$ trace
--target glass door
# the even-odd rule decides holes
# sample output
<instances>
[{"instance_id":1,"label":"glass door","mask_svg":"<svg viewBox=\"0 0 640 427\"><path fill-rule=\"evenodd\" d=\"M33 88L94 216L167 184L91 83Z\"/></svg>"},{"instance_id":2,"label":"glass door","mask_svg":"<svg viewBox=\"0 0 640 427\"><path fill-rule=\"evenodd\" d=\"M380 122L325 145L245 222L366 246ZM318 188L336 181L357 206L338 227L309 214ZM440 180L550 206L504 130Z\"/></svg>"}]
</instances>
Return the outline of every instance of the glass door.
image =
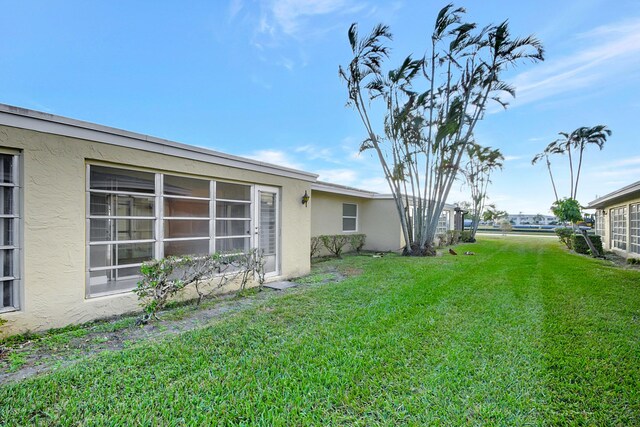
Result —
<instances>
[{"instance_id":1,"label":"glass door","mask_svg":"<svg viewBox=\"0 0 640 427\"><path fill-rule=\"evenodd\" d=\"M279 190L274 187L256 186L256 207L257 211L256 220L256 247L263 251L263 255L265 259L265 276L278 276L280 273L280 226Z\"/></svg>"}]
</instances>

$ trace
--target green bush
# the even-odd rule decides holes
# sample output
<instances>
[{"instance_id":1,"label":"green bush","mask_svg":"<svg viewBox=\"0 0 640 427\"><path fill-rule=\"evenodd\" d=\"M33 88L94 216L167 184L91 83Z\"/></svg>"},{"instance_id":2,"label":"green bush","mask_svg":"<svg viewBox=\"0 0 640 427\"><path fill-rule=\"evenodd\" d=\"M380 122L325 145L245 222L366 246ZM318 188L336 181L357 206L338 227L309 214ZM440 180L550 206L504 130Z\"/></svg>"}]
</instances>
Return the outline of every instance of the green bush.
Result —
<instances>
[{"instance_id":1,"label":"green bush","mask_svg":"<svg viewBox=\"0 0 640 427\"><path fill-rule=\"evenodd\" d=\"M349 235L323 235L319 237L320 239L329 252L333 254L338 258L340 258L344 247L349 243L350 237Z\"/></svg>"},{"instance_id":2,"label":"green bush","mask_svg":"<svg viewBox=\"0 0 640 427\"><path fill-rule=\"evenodd\" d=\"M565 244L567 248L572 249L572 236L574 235L574 231L572 228L564 227L559 227L555 229L555 232L558 236L560 241ZM585 244L586 246L586 241Z\"/></svg>"},{"instance_id":3,"label":"green bush","mask_svg":"<svg viewBox=\"0 0 640 427\"><path fill-rule=\"evenodd\" d=\"M581 234L574 234L570 237L571 246L576 253L585 254L590 254L592 255L588 245L583 235ZM589 238L595 247L597 251L601 254L604 252L603 249L601 237L597 235L588 235Z\"/></svg>"},{"instance_id":4,"label":"green bush","mask_svg":"<svg viewBox=\"0 0 640 427\"><path fill-rule=\"evenodd\" d=\"M447 230L446 235L446 239L447 245L453 245L457 244L460 240L461 232L460 230Z\"/></svg>"},{"instance_id":5,"label":"green bush","mask_svg":"<svg viewBox=\"0 0 640 427\"><path fill-rule=\"evenodd\" d=\"M350 237L350 247L358 253L359 254L365 244L366 239L366 235L364 234L351 234Z\"/></svg>"},{"instance_id":6,"label":"green bush","mask_svg":"<svg viewBox=\"0 0 640 427\"><path fill-rule=\"evenodd\" d=\"M465 230L460 232L460 241L466 243L472 243L476 241L476 239L472 237L472 232L469 230Z\"/></svg>"},{"instance_id":7,"label":"green bush","mask_svg":"<svg viewBox=\"0 0 640 427\"><path fill-rule=\"evenodd\" d=\"M625 261L629 264L633 265L640 264L640 259L638 258L629 258Z\"/></svg>"},{"instance_id":8,"label":"green bush","mask_svg":"<svg viewBox=\"0 0 640 427\"><path fill-rule=\"evenodd\" d=\"M163 309L168 303L186 288L190 286L194 288L198 295L198 303L206 296L225 285L231 281L238 279L240 283L240 291L244 290L249 280L255 278L261 286L264 282L264 267L265 261L262 250L252 249L247 253L235 254L226 254L216 253L204 256L175 256L144 262L140 268L142 278L133 291L137 296L146 314L142 319L143 323L153 318L157 318L157 313Z\"/></svg>"},{"instance_id":9,"label":"green bush","mask_svg":"<svg viewBox=\"0 0 640 427\"><path fill-rule=\"evenodd\" d=\"M312 258L317 254L319 253L321 244L322 244L322 241L319 236L314 236L316 237L311 237L310 244L310 257Z\"/></svg>"}]
</instances>

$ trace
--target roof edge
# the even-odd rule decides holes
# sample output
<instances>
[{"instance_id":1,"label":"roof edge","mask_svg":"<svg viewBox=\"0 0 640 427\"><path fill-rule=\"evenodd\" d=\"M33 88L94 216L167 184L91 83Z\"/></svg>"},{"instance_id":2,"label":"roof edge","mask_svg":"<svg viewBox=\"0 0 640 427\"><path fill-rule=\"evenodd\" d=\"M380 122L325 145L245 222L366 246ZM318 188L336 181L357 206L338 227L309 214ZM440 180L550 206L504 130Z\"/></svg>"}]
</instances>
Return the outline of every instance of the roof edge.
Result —
<instances>
[{"instance_id":1,"label":"roof edge","mask_svg":"<svg viewBox=\"0 0 640 427\"><path fill-rule=\"evenodd\" d=\"M319 191L345 195L356 197L367 198L374 198L377 193L352 187L321 181L317 181L311 185L312 191Z\"/></svg>"},{"instance_id":2,"label":"roof edge","mask_svg":"<svg viewBox=\"0 0 640 427\"><path fill-rule=\"evenodd\" d=\"M177 142L84 121L0 103L0 125L13 127L93 141L163 154L243 169L315 182L318 176L317 174L254 160Z\"/></svg>"},{"instance_id":3,"label":"roof edge","mask_svg":"<svg viewBox=\"0 0 640 427\"><path fill-rule=\"evenodd\" d=\"M614 191L596 199L592 201L588 204L586 208L591 209L597 209L606 206L607 202L615 202L635 192L640 192L640 181L638 181L633 183Z\"/></svg>"}]
</instances>

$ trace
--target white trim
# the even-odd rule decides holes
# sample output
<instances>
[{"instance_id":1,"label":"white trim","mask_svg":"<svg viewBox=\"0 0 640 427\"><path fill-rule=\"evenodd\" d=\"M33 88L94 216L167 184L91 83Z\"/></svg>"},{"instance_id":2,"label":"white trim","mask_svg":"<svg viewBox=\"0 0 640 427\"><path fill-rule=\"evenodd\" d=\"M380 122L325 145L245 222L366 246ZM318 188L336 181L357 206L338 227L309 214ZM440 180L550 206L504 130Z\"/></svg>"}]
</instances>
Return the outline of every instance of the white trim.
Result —
<instances>
[{"instance_id":1,"label":"white trim","mask_svg":"<svg viewBox=\"0 0 640 427\"><path fill-rule=\"evenodd\" d=\"M3 104L0 104L0 125L13 127L104 143L111 145L137 149L145 151L242 169L313 182L317 179L318 175L311 173L257 161L241 157L145 135L83 121Z\"/></svg>"},{"instance_id":2,"label":"white trim","mask_svg":"<svg viewBox=\"0 0 640 427\"><path fill-rule=\"evenodd\" d=\"M316 182L311 185L311 191L318 191L331 193L364 198L374 198L378 194L371 191L363 190L351 187L343 186L326 182Z\"/></svg>"},{"instance_id":3,"label":"white trim","mask_svg":"<svg viewBox=\"0 0 640 427\"><path fill-rule=\"evenodd\" d=\"M620 203L621 199L626 198L633 196L637 193L640 195L640 181L636 182L621 188L615 191L598 198L592 201L588 204L587 209L603 209L607 208L616 203Z\"/></svg>"},{"instance_id":4,"label":"white trim","mask_svg":"<svg viewBox=\"0 0 640 427\"><path fill-rule=\"evenodd\" d=\"M276 230L275 235L275 268L273 272L269 272L265 274L265 278L271 278L281 276L281 218L281 207L280 205L281 201L280 188L260 185L256 185L252 196L254 200L254 231L255 229L253 247L259 248L260 240L259 228L260 220L260 200L259 196L260 192L275 194L275 203L274 207L275 211Z\"/></svg>"},{"instance_id":5,"label":"white trim","mask_svg":"<svg viewBox=\"0 0 640 427\"><path fill-rule=\"evenodd\" d=\"M360 211L359 207L357 203L343 202L342 204L342 208L341 219L342 223L341 228L343 233L358 233L359 227L359 211ZM346 205L354 205L356 208L356 215L354 216L349 216L344 215L344 206ZM345 230L344 227L344 219L355 219L355 229L353 230Z\"/></svg>"},{"instance_id":6,"label":"white trim","mask_svg":"<svg viewBox=\"0 0 640 427\"><path fill-rule=\"evenodd\" d=\"M91 241L89 242L89 246L101 246L119 244L129 244L148 243L152 243L156 241L155 239L140 239L138 240L120 240L116 241L112 240L106 241Z\"/></svg>"}]
</instances>

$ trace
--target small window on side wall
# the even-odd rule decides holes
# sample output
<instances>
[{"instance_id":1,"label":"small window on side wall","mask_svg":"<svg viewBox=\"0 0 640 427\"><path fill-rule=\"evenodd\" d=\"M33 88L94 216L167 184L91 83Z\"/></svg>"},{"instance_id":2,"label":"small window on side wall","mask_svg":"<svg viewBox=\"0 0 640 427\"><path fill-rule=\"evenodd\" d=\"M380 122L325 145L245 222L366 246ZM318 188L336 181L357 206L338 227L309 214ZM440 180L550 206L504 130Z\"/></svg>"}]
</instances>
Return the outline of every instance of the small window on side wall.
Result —
<instances>
[{"instance_id":1,"label":"small window on side wall","mask_svg":"<svg viewBox=\"0 0 640 427\"><path fill-rule=\"evenodd\" d=\"M358 208L356 204L352 204L344 203L342 206L342 228L343 232L353 232L357 231L357 212Z\"/></svg>"}]
</instances>

